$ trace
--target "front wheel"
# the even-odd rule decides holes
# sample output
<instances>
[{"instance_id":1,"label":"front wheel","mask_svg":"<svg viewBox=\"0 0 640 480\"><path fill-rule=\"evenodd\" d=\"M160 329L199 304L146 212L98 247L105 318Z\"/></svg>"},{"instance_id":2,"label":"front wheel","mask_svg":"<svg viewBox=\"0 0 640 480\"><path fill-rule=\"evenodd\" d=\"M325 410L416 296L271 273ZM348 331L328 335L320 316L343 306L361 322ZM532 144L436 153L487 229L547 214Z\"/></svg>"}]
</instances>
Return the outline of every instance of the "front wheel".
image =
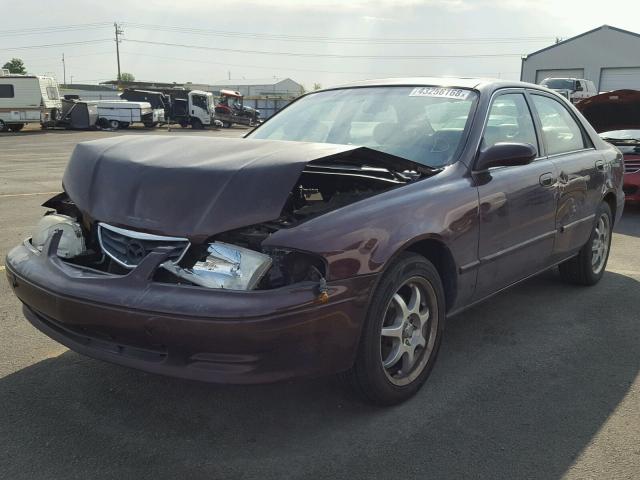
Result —
<instances>
[{"instance_id":1,"label":"front wheel","mask_svg":"<svg viewBox=\"0 0 640 480\"><path fill-rule=\"evenodd\" d=\"M392 405L405 401L417 392L427 379L435 362L442 338L445 319L445 302L442 282L436 268L422 256L411 253L403 253L387 271L374 292L363 330L356 360L353 367L342 376L364 400L379 405Z\"/></svg>"},{"instance_id":2,"label":"front wheel","mask_svg":"<svg viewBox=\"0 0 640 480\"><path fill-rule=\"evenodd\" d=\"M600 206L597 212L594 226L589 239L576 256L560 264L559 269L561 277L566 281L571 283L588 286L595 285L602 277L606 268L610 249L613 222L611 209L607 203L603 202Z\"/></svg>"}]
</instances>

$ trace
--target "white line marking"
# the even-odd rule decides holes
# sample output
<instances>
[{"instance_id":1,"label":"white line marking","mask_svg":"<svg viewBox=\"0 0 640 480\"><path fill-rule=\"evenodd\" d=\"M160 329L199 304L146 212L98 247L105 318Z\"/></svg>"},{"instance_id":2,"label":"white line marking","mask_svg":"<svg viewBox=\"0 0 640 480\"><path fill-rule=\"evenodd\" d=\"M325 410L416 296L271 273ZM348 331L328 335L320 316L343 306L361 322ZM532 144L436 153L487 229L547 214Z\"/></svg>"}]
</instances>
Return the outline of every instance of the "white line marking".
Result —
<instances>
[{"instance_id":1,"label":"white line marking","mask_svg":"<svg viewBox=\"0 0 640 480\"><path fill-rule=\"evenodd\" d=\"M60 191L53 191L51 192L46 192L30 193L8 194L0 194L0 198L20 197L27 196L49 195L60 193Z\"/></svg>"}]
</instances>

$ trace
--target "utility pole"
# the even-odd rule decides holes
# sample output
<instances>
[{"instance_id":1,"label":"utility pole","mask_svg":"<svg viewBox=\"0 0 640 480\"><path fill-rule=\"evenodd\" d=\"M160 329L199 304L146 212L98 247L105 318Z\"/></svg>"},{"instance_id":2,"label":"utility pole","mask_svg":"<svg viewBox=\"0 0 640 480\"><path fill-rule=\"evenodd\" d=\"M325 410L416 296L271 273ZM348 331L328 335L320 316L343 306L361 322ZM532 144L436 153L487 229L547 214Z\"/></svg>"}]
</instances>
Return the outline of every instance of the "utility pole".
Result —
<instances>
[{"instance_id":1,"label":"utility pole","mask_svg":"<svg viewBox=\"0 0 640 480\"><path fill-rule=\"evenodd\" d=\"M121 40L119 39L119 35L120 35L124 34L123 30L119 27L117 23L114 22L115 34L116 49L117 59L117 78L118 88L120 88L121 76L120 60L119 49L119 44Z\"/></svg>"},{"instance_id":2,"label":"utility pole","mask_svg":"<svg viewBox=\"0 0 640 480\"><path fill-rule=\"evenodd\" d=\"M66 71L65 58L64 53L62 53L62 57L63 73L63 82L66 86Z\"/></svg>"}]
</instances>

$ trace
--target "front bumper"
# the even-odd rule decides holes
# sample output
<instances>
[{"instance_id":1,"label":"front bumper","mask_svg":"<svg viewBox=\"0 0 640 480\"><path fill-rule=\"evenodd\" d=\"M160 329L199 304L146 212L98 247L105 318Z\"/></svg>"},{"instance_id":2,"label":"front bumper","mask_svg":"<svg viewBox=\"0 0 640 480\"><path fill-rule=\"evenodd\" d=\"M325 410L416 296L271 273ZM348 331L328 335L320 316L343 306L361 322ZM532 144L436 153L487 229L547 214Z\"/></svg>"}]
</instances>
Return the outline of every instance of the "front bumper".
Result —
<instances>
[{"instance_id":1,"label":"front bumper","mask_svg":"<svg viewBox=\"0 0 640 480\"><path fill-rule=\"evenodd\" d=\"M629 202L640 202L640 171L633 173L626 173L623 178L623 188L625 195L625 200Z\"/></svg>"},{"instance_id":2,"label":"front bumper","mask_svg":"<svg viewBox=\"0 0 640 480\"><path fill-rule=\"evenodd\" d=\"M236 292L150 281L159 264L166 258L166 253L154 250L128 275L119 276L76 267L61 260L56 256L58 236L52 235L40 255L23 245L14 248L7 256L6 273L15 293L23 303L25 316L36 328L71 349L91 357L150 372L191 379L223 383L260 383L276 381L292 377L330 374L348 369L353 362L375 276L365 276L329 283L329 302L318 305L315 284L307 283L269 291Z\"/></svg>"}]
</instances>

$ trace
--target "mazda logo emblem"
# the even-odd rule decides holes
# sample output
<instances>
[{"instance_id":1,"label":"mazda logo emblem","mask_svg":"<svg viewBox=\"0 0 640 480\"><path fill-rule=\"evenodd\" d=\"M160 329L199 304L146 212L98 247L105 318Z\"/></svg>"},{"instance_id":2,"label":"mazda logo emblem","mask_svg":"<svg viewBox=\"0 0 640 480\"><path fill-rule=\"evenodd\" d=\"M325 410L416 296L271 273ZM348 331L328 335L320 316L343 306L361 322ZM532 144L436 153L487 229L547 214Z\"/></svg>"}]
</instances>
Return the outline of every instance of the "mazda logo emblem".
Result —
<instances>
[{"instance_id":1,"label":"mazda logo emblem","mask_svg":"<svg viewBox=\"0 0 640 480\"><path fill-rule=\"evenodd\" d=\"M136 264L140 262L146 255L146 251L143 244L139 241L134 239L128 239L126 246L126 255L128 263L132 264Z\"/></svg>"}]
</instances>

